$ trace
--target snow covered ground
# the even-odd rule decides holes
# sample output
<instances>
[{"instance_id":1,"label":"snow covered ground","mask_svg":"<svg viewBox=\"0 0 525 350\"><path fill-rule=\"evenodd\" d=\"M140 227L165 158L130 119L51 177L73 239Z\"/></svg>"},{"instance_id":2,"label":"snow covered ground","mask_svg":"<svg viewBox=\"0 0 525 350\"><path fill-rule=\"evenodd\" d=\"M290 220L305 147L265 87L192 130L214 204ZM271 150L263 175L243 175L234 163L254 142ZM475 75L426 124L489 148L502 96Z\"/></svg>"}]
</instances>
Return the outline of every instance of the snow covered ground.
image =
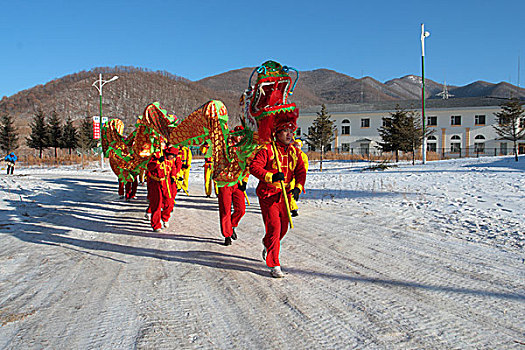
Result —
<instances>
[{"instance_id":1,"label":"snow covered ground","mask_svg":"<svg viewBox=\"0 0 525 350\"><path fill-rule=\"evenodd\" d=\"M202 161L195 161L190 174L190 196L179 194L170 229L154 234L142 215L146 206L145 187L139 187L138 200L129 203L118 199L116 178L109 169L45 168L17 168L15 176L0 175L0 349L179 349L525 349L525 158L516 163L512 157L432 161L424 165L401 164L383 171L363 171L370 163L325 161L322 174L313 163L307 179L307 192L299 199L300 213L282 244L281 261L286 279L272 279L260 257L263 227L255 193L256 179L250 178L248 193L251 204L239 227L239 239L230 247L222 247L216 198L206 198L203 193Z\"/></svg>"}]
</instances>

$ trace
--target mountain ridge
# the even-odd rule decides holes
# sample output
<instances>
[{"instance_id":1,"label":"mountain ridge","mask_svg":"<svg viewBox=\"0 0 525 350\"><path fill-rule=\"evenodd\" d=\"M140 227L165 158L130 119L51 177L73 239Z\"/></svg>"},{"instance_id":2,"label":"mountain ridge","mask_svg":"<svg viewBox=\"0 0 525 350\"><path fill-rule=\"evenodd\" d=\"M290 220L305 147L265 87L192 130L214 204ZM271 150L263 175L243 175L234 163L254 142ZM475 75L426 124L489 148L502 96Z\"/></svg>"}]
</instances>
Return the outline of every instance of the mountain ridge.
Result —
<instances>
[{"instance_id":1,"label":"mountain ridge","mask_svg":"<svg viewBox=\"0 0 525 350\"><path fill-rule=\"evenodd\" d=\"M103 93L103 115L122 119L126 125L134 125L137 116L142 114L146 105L159 100L161 107L183 119L194 110L211 99L220 99L225 103L232 118L239 119L241 112L239 98L248 85L249 78L254 68L246 67L232 70L195 81L164 71L153 71L146 68L139 68L126 66L100 67L67 75L19 92L9 97L5 96L0 100L0 112L11 114L22 128L27 128L37 108L41 108L46 116L55 111L64 121L68 116L75 121L85 117L99 114L99 99L98 92L92 85L100 73L106 76L119 75L118 79L105 86ZM360 103L419 99L421 92L421 77L414 74L392 79L383 83L371 77L355 78L330 69L322 68L314 70L299 72L299 80L291 100L297 104L299 108L323 104ZM525 90L505 82L491 83L479 80L463 86L448 86L448 92L456 97L476 97L489 96L505 98L518 95L525 98ZM427 99L440 98L437 94L443 90L443 85L425 78ZM295 73L290 74L295 80Z\"/></svg>"}]
</instances>

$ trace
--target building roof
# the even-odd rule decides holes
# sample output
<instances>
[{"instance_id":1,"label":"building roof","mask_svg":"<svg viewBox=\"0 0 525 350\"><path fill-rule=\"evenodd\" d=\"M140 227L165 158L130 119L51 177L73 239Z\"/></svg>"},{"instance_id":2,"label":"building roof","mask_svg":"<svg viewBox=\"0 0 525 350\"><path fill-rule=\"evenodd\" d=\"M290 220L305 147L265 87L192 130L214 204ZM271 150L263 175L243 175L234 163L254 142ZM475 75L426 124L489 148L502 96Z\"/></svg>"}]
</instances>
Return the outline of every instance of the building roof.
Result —
<instances>
[{"instance_id":1,"label":"building roof","mask_svg":"<svg viewBox=\"0 0 525 350\"><path fill-rule=\"evenodd\" d=\"M397 100L395 101L390 101L366 103L336 104L325 104L327 113L363 112L384 111L394 111L398 106L404 109L421 109L421 100ZM469 97L467 98L433 99L429 99L425 100L425 105L427 109L455 108L478 107L499 107L510 99L495 97ZM315 113L320 112L321 106L309 106L304 108L300 108L300 112L304 114Z\"/></svg>"}]
</instances>

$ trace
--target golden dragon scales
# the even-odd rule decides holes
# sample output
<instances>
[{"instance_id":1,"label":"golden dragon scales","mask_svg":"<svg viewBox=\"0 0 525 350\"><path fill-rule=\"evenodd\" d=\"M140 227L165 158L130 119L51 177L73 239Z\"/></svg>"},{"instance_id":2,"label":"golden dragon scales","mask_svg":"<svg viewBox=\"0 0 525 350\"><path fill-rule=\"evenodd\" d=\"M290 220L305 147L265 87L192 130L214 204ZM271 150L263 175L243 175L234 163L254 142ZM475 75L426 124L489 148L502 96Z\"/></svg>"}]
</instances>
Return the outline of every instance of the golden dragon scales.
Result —
<instances>
[{"instance_id":1,"label":"golden dragon scales","mask_svg":"<svg viewBox=\"0 0 525 350\"><path fill-rule=\"evenodd\" d=\"M243 94L240 101L243 111L242 123L245 129L234 132L228 128L228 113L226 107L221 101L212 100L198 108L181 121L161 108L158 102L148 105L135 124L135 130L127 136L123 136L124 124L120 119L112 119L102 127L102 145L104 153L109 159L111 167L121 182L132 181L141 169L145 169L150 158L156 152L161 152L164 145L200 146L205 143L209 144L207 156L213 159L214 164L212 177L218 186L230 186L244 178L257 148L271 140L271 131L274 117L279 114L298 113L294 103L288 103L288 97L293 93L298 77L297 70L280 64L274 61L267 61L260 66L255 68L250 76L247 90ZM290 69L297 73L294 84L289 74ZM252 87L251 80L257 72L257 79Z\"/></svg>"}]
</instances>

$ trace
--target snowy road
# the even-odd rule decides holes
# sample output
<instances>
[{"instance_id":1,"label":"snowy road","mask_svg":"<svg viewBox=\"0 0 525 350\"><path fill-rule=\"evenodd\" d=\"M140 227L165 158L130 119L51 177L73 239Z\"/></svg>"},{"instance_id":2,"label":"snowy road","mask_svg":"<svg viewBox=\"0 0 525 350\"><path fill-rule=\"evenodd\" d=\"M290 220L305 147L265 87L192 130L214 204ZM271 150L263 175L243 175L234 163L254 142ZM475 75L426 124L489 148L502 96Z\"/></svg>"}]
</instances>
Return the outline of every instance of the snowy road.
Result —
<instances>
[{"instance_id":1,"label":"snowy road","mask_svg":"<svg viewBox=\"0 0 525 350\"><path fill-rule=\"evenodd\" d=\"M108 172L70 171L20 171L21 176L0 176L0 349L352 349L523 349L525 345L525 256L523 246L525 171L494 165L477 164L461 173L462 165L433 163L428 172L419 172L420 167L404 166L380 173L361 173L345 163L327 163L327 171L309 173L307 194L300 202L300 216L283 242L281 256L285 279L271 279L261 257L263 226L251 178L248 192L252 203L238 228L239 239L227 248L221 245L216 198L203 197L201 167L193 167L189 197L179 194L170 229L154 234L144 219L145 187L139 187L139 200L129 203L117 199L115 176Z\"/></svg>"}]
</instances>

